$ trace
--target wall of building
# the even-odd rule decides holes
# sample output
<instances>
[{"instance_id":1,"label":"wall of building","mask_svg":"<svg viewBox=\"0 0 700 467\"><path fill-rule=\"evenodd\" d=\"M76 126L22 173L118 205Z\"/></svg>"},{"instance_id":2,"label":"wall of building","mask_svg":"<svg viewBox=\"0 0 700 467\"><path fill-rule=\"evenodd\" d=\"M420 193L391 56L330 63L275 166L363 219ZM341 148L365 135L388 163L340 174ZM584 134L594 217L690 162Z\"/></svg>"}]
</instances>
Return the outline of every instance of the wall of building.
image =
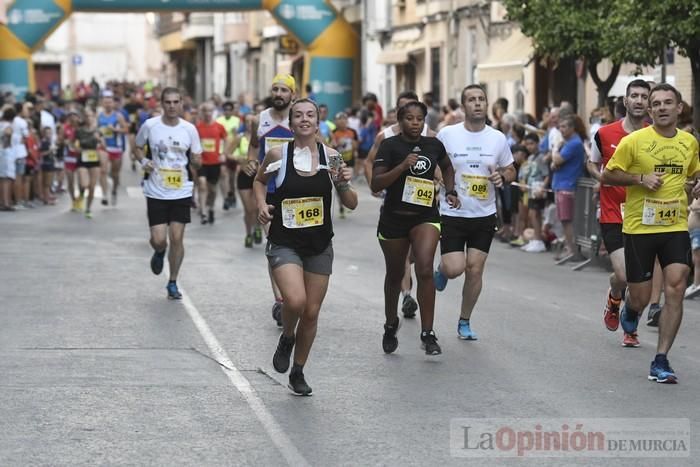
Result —
<instances>
[{"instance_id":1,"label":"wall of building","mask_svg":"<svg viewBox=\"0 0 700 467\"><path fill-rule=\"evenodd\" d=\"M62 84L89 81L94 77L101 83L111 79L134 81L159 80L164 56L160 49L154 30L155 17L140 13L129 14L117 13L108 14L100 13L74 13L49 37L42 48L33 55L34 63L60 63L62 72L61 77ZM80 64L74 64L75 57L79 57Z\"/></svg>"}]
</instances>

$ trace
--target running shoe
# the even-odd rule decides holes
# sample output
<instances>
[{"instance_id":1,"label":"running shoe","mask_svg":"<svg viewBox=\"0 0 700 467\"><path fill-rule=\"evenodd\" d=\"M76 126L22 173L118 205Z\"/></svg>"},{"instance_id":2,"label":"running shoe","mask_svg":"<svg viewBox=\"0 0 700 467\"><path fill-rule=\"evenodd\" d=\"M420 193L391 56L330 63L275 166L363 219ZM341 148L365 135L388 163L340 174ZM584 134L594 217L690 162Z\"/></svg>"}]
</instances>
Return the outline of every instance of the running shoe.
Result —
<instances>
[{"instance_id":1,"label":"running shoe","mask_svg":"<svg viewBox=\"0 0 700 467\"><path fill-rule=\"evenodd\" d=\"M611 295L611 289L609 288L607 296L607 300L606 305L604 311L604 323L607 329L613 332L617 330L619 326L620 317L619 316L619 311L621 300L619 299L614 299Z\"/></svg>"},{"instance_id":2,"label":"running shoe","mask_svg":"<svg viewBox=\"0 0 700 467\"><path fill-rule=\"evenodd\" d=\"M289 389L293 391L295 394L303 396L310 396L312 393L312 389L306 382L304 377L303 372L292 372L289 376Z\"/></svg>"},{"instance_id":3,"label":"running shoe","mask_svg":"<svg viewBox=\"0 0 700 467\"><path fill-rule=\"evenodd\" d=\"M458 337L463 340L477 340L478 338L475 333L471 329L469 320L459 319L458 324Z\"/></svg>"},{"instance_id":4,"label":"running shoe","mask_svg":"<svg viewBox=\"0 0 700 467\"><path fill-rule=\"evenodd\" d=\"M208 221L207 217L204 213L200 214L200 222L202 225L206 225Z\"/></svg>"},{"instance_id":5,"label":"running shoe","mask_svg":"<svg viewBox=\"0 0 700 467\"><path fill-rule=\"evenodd\" d=\"M223 210L228 211L230 207L230 200L229 198L225 198L223 202Z\"/></svg>"},{"instance_id":6,"label":"running shoe","mask_svg":"<svg viewBox=\"0 0 700 467\"><path fill-rule=\"evenodd\" d=\"M182 294L180 293L176 283L174 282L169 282L166 287L167 291L167 298L171 300L178 300L182 299Z\"/></svg>"},{"instance_id":7,"label":"running shoe","mask_svg":"<svg viewBox=\"0 0 700 467\"><path fill-rule=\"evenodd\" d=\"M234 196L233 195L230 199L230 203L229 203L231 208L236 208L237 206L237 198Z\"/></svg>"},{"instance_id":8,"label":"running shoe","mask_svg":"<svg viewBox=\"0 0 700 467\"><path fill-rule=\"evenodd\" d=\"M629 333L625 332L623 338L622 346L627 347L636 348L640 346L640 343L638 338L638 334L635 332Z\"/></svg>"},{"instance_id":9,"label":"running shoe","mask_svg":"<svg viewBox=\"0 0 700 467\"><path fill-rule=\"evenodd\" d=\"M106 199L102 199L101 202L102 205L104 206L108 206L108 200Z\"/></svg>"},{"instance_id":10,"label":"running shoe","mask_svg":"<svg viewBox=\"0 0 700 467\"><path fill-rule=\"evenodd\" d=\"M92 219L93 217L92 213L90 212L92 211L86 210L85 213L85 218L88 219Z\"/></svg>"},{"instance_id":11,"label":"running shoe","mask_svg":"<svg viewBox=\"0 0 700 467\"><path fill-rule=\"evenodd\" d=\"M657 356L654 361L652 361L648 378L651 381L656 381L657 383L674 384L678 383L677 377L674 371L671 367L666 357Z\"/></svg>"},{"instance_id":12,"label":"running shoe","mask_svg":"<svg viewBox=\"0 0 700 467\"><path fill-rule=\"evenodd\" d=\"M443 291L446 287L447 281L448 283L448 278L440 271L439 267L435 270L434 275L434 281L435 287L437 291Z\"/></svg>"},{"instance_id":13,"label":"running shoe","mask_svg":"<svg viewBox=\"0 0 700 467\"><path fill-rule=\"evenodd\" d=\"M255 230L254 231L254 240L255 244L261 244L262 242L262 229L260 226L256 226Z\"/></svg>"},{"instance_id":14,"label":"running shoe","mask_svg":"<svg viewBox=\"0 0 700 467\"><path fill-rule=\"evenodd\" d=\"M546 245L543 241L539 240L532 240L522 247L521 246L521 250L528 253L541 253L547 251Z\"/></svg>"},{"instance_id":15,"label":"running shoe","mask_svg":"<svg viewBox=\"0 0 700 467\"><path fill-rule=\"evenodd\" d=\"M84 201L85 201L83 196L81 196L81 197L77 199L77 201L76 205L78 209L78 211L82 211L84 208Z\"/></svg>"},{"instance_id":16,"label":"running shoe","mask_svg":"<svg viewBox=\"0 0 700 467\"><path fill-rule=\"evenodd\" d=\"M295 336L287 337L282 333L280 336L276 350L273 357L273 366L276 371L280 373L284 373L289 369L290 363L290 358L295 342Z\"/></svg>"},{"instance_id":17,"label":"running shoe","mask_svg":"<svg viewBox=\"0 0 700 467\"><path fill-rule=\"evenodd\" d=\"M159 275L163 270L164 262L165 250L161 252L154 251L151 259L150 266L152 271L155 275Z\"/></svg>"},{"instance_id":18,"label":"running shoe","mask_svg":"<svg viewBox=\"0 0 700 467\"><path fill-rule=\"evenodd\" d=\"M428 331L422 331L421 336L421 346L425 351L426 355L430 355L434 356L439 355L442 353L440 346L437 342L437 338L433 330Z\"/></svg>"},{"instance_id":19,"label":"running shoe","mask_svg":"<svg viewBox=\"0 0 700 467\"><path fill-rule=\"evenodd\" d=\"M213 210L209 210L208 217L208 222L209 224L213 224L215 220L214 212Z\"/></svg>"},{"instance_id":20,"label":"running shoe","mask_svg":"<svg viewBox=\"0 0 700 467\"><path fill-rule=\"evenodd\" d=\"M72 202L71 212L80 212L79 201L78 199L73 199Z\"/></svg>"},{"instance_id":21,"label":"running shoe","mask_svg":"<svg viewBox=\"0 0 700 467\"><path fill-rule=\"evenodd\" d=\"M521 237L517 237L509 242L510 246L515 247L521 247L525 245L526 244L525 240Z\"/></svg>"},{"instance_id":22,"label":"running shoe","mask_svg":"<svg viewBox=\"0 0 700 467\"><path fill-rule=\"evenodd\" d=\"M661 305L657 303L652 303L649 307L646 325L652 327L658 327L659 321L660 316L662 309Z\"/></svg>"},{"instance_id":23,"label":"running shoe","mask_svg":"<svg viewBox=\"0 0 700 467\"><path fill-rule=\"evenodd\" d=\"M700 285L692 284L686 289L684 296L685 299L692 299L699 295L700 293Z\"/></svg>"},{"instance_id":24,"label":"running shoe","mask_svg":"<svg viewBox=\"0 0 700 467\"><path fill-rule=\"evenodd\" d=\"M275 320L278 327L282 327L283 326L282 317L282 302L280 301L276 301L273 306L272 309L272 316L273 320Z\"/></svg>"},{"instance_id":25,"label":"running shoe","mask_svg":"<svg viewBox=\"0 0 700 467\"><path fill-rule=\"evenodd\" d=\"M628 334L636 333L638 325L639 319L639 313L629 313L626 302L622 309L620 316L620 323L624 332Z\"/></svg>"},{"instance_id":26,"label":"running shoe","mask_svg":"<svg viewBox=\"0 0 700 467\"><path fill-rule=\"evenodd\" d=\"M405 318L413 318L415 317L418 306L417 302L409 295L405 295L402 302L402 313Z\"/></svg>"},{"instance_id":27,"label":"running shoe","mask_svg":"<svg viewBox=\"0 0 700 467\"><path fill-rule=\"evenodd\" d=\"M393 326L384 325L384 333L382 341L382 345L384 352L388 354L393 353L397 349L398 345L398 339L396 335L401 323L398 316L396 322Z\"/></svg>"},{"instance_id":28,"label":"running shoe","mask_svg":"<svg viewBox=\"0 0 700 467\"><path fill-rule=\"evenodd\" d=\"M111 204L112 206L116 206L117 202L117 194L116 192L112 192L111 197Z\"/></svg>"},{"instance_id":29,"label":"running shoe","mask_svg":"<svg viewBox=\"0 0 700 467\"><path fill-rule=\"evenodd\" d=\"M247 248L252 248L253 246L253 236L251 235L246 235L244 242L244 246Z\"/></svg>"}]
</instances>

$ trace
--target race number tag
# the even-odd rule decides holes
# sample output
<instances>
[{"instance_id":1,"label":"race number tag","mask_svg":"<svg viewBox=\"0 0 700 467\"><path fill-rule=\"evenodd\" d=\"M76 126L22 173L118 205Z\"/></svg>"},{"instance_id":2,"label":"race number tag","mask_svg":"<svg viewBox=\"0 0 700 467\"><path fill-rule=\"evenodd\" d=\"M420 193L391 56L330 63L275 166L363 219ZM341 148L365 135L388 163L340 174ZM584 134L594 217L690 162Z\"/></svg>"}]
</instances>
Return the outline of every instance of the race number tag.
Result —
<instances>
[{"instance_id":1,"label":"race number tag","mask_svg":"<svg viewBox=\"0 0 700 467\"><path fill-rule=\"evenodd\" d=\"M183 184L183 175L181 169L177 169L159 168L159 173L163 182L164 187L167 189L178 189L182 188Z\"/></svg>"},{"instance_id":2,"label":"race number tag","mask_svg":"<svg viewBox=\"0 0 700 467\"><path fill-rule=\"evenodd\" d=\"M81 161L85 163L92 163L99 162L99 155L97 151L98 150L92 149L81 150Z\"/></svg>"},{"instance_id":3,"label":"race number tag","mask_svg":"<svg viewBox=\"0 0 700 467\"><path fill-rule=\"evenodd\" d=\"M307 228L322 225L324 221L323 197L306 197L304 198L298 198L286 199L282 201L282 218L284 227L291 229Z\"/></svg>"},{"instance_id":4,"label":"race number tag","mask_svg":"<svg viewBox=\"0 0 700 467\"><path fill-rule=\"evenodd\" d=\"M216 150L216 140L212 138L205 138L201 139L201 145L204 152L215 152Z\"/></svg>"},{"instance_id":5,"label":"race number tag","mask_svg":"<svg viewBox=\"0 0 700 467\"><path fill-rule=\"evenodd\" d=\"M679 200L660 200L645 198L644 203L642 217L642 225L659 226L667 226L677 224L681 208Z\"/></svg>"},{"instance_id":6,"label":"race number tag","mask_svg":"<svg viewBox=\"0 0 700 467\"><path fill-rule=\"evenodd\" d=\"M101 130L102 135L106 138L111 138L114 136L114 132L112 128L110 127L102 127Z\"/></svg>"},{"instance_id":7,"label":"race number tag","mask_svg":"<svg viewBox=\"0 0 700 467\"><path fill-rule=\"evenodd\" d=\"M489 181L487 176L468 174L462 174L461 178L462 180L462 188L465 194L465 195L477 198L485 201L488 197L488 185Z\"/></svg>"},{"instance_id":8,"label":"race number tag","mask_svg":"<svg viewBox=\"0 0 700 467\"><path fill-rule=\"evenodd\" d=\"M282 145L287 142L293 141L293 138L281 138L269 137L265 137L265 153L267 154L270 150L274 148Z\"/></svg>"},{"instance_id":9,"label":"race number tag","mask_svg":"<svg viewBox=\"0 0 700 467\"><path fill-rule=\"evenodd\" d=\"M432 207L434 196L434 186L433 181L415 177L407 176L404 185L402 200L403 202L421 206Z\"/></svg>"}]
</instances>

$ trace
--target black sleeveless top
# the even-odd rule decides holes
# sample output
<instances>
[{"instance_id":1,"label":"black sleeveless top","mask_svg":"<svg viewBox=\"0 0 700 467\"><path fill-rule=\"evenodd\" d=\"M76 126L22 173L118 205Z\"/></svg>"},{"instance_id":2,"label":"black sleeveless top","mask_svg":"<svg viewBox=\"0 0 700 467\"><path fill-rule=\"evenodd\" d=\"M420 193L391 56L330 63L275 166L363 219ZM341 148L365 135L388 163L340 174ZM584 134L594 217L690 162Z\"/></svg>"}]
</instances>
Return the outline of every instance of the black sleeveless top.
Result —
<instances>
[{"instance_id":1,"label":"black sleeveless top","mask_svg":"<svg viewBox=\"0 0 700 467\"><path fill-rule=\"evenodd\" d=\"M282 183L271 196L270 204L275 205L268 238L273 243L291 248L301 256L312 256L320 254L328 247L333 236L331 216L332 195L333 185L328 170L320 167L314 176L300 176L293 165L294 143L290 141L282 161L285 171ZM325 151L322 144L318 144L319 158L319 165L327 165Z\"/></svg>"}]
</instances>

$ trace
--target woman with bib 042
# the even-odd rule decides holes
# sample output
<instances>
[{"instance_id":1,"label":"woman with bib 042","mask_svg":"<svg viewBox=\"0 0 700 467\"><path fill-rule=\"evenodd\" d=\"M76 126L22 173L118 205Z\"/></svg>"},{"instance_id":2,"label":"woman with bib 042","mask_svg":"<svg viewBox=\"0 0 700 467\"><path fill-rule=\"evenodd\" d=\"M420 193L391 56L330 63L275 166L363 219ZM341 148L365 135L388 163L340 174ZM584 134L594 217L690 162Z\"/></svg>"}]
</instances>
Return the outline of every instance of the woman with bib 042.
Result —
<instances>
[{"instance_id":1,"label":"woman with bib 042","mask_svg":"<svg viewBox=\"0 0 700 467\"><path fill-rule=\"evenodd\" d=\"M443 144L434 137L421 136L427 111L426 106L419 102L411 102L398 109L398 118L402 133L386 139L381 143L375 160L371 188L374 193L386 190L384 205L381 210L377 233L380 245L385 257L386 273L384 285L386 322L382 344L384 352L393 353L398 345L397 332L399 325L397 310L402 278L405 271L405 261L410 247L415 258L415 269L418 285L418 298L421 320L421 345L427 355L440 355L441 350L433 329L435 294L432 270L435 252L440 236L440 217L436 197L434 180L436 167L440 168L445 182L446 200L450 206L459 207L460 201L454 189L454 171Z\"/></svg>"},{"instance_id":2,"label":"woman with bib 042","mask_svg":"<svg viewBox=\"0 0 700 467\"><path fill-rule=\"evenodd\" d=\"M357 206L357 194L351 186L352 170L341 163L338 169L332 168L340 156L335 150L318 142L319 107L310 99L299 99L290 108L290 126L294 134L294 140L268 151L255 179L254 189L261 225L271 221L266 254L274 277L284 299L282 311L283 331L273 358L273 365L276 371L284 373L289 369L291 353L294 348L293 364L289 377L289 388L298 395L310 395L312 390L305 381L303 370L316 334L318 315L327 290L333 259L332 241L333 231L331 216L333 190L334 186L343 205L351 210ZM274 194L268 195L267 185L272 181L276 187Z\"/></svg>"}]
</instances>

